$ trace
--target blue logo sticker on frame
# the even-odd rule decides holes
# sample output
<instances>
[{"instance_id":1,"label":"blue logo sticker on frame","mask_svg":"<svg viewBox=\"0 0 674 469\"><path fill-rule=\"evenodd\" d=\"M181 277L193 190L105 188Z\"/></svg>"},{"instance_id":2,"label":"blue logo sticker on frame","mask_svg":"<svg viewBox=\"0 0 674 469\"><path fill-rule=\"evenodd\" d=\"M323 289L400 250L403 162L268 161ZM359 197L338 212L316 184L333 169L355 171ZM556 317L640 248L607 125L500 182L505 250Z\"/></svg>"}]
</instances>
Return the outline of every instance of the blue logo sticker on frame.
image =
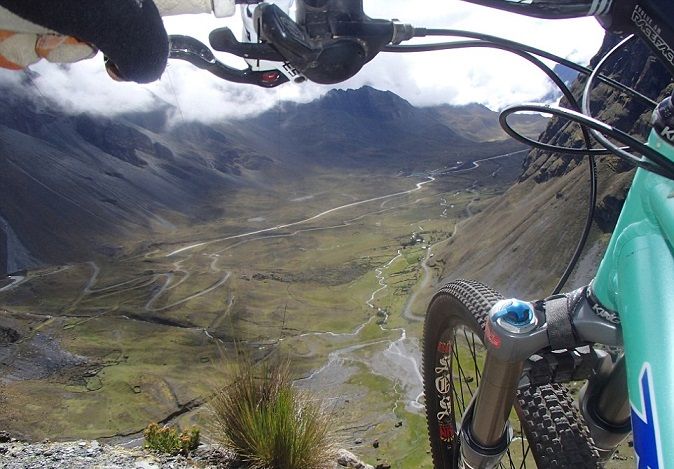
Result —
<instances>
[{"instance_id":1,"label":"blue logo sticker on frame","mask_svg":"<svg viewBox=\"0 0 674 469\"><path fill-rule=\"evenodd\" d=\"M642 368L639 379L641 395L641 411L637 410L633 404L631 407L631 414L634 442L634 450L637 457L638 469L663 469L661 449L659 441L660 437L655 396L653 392L653 385L651 369L649 363L645 363Z\"/></svg>"}]
</instances>

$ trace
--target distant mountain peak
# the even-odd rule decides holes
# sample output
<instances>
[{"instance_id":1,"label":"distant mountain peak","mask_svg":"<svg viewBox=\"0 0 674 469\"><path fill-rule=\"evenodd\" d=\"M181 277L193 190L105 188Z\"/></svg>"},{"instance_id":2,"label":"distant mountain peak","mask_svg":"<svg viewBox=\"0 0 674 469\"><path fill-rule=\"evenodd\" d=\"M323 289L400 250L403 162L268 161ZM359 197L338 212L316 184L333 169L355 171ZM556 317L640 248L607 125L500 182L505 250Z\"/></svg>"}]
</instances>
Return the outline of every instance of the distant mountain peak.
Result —
<instances>
[{"instance_id":1,"label":"distant mountain peak","mask_svg":"<svg viewBox=\"0 0 674 469\"><path fill-rule=\"evenodd\" d=\"M386 90L380 90L369 85L365 85L359 88L335 89L330 90L324 97L330 97L347 95L370 96L386 96L393 97L397 99L404 100L394 93L390 91Z\"/></svg>"},{"instance_id":2,"label":"distant mountain peak","mask_svg":"<svg viewBox=\"0 0 674 469\"><path fill-rule=\"evenodd\" d=\"M370 86L364 86L357 89L334 89L330 91L322 98L318 102L321 108L326 109L343 111L363 117L374 119L396 119L408 117L413 112L414 108L409 102L392 92L379 90Z\"/></svg>"}]
</instances>

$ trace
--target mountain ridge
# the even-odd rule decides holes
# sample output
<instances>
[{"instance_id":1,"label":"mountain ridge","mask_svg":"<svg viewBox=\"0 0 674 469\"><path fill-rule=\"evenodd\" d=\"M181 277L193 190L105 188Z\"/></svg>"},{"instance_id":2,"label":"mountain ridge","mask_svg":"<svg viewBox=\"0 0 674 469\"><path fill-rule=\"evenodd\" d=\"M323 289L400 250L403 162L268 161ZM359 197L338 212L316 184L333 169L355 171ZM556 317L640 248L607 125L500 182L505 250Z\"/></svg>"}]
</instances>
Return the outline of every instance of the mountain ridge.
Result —
<instances>
[{"instance_id":1,"label":"mountain ridge","mask_svg":"<svg viewBox=\"0 0 674 469\"><path fill-rule=\"evenodd\" d=\"M32 257L46 263L83 259L97 251L108 253L117 250L115 239L170 230L175 223L200 221L226 216L226 205L217 201L242 187L271 187L277 180L295 177L298 166L307 172L364 168L370 171L396 173L513 150L519 146L513 142L485 141L476 146L476 136L464 137L451 129L463 118L448 119L449 109L417 108L392 93L366 87L359 90L334 90L315 102L304 104L285 103L255 118L208 125L198 122L182 123L166 131L173 110L168 104L144 113L136 112L111 118L84 114L72 115L46 105L42 95L29 96L16 89L4 88L0 100L6 111L0 118L1 216ZM0 256L0 272L5 271L8 255ZM471 112L456 107L457 114ZM495 113L491 126L497 125Z\"/></svg>"}]
</instances>

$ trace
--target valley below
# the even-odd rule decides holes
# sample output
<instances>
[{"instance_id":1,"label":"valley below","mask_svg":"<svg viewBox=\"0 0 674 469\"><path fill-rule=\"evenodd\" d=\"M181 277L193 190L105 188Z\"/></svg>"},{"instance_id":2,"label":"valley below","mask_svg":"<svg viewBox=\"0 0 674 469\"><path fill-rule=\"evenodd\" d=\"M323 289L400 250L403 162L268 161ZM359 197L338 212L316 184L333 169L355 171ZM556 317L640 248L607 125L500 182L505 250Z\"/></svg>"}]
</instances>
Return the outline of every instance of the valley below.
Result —
<instances>
[{"instance_id":1,"label":"valley below","mask_svg":"<svg viewBox=\"0 0 674 469\"><path fill-rule=\"evenodd\" d=\"M311 103L278 102L274 109L249 119L207 123L181 121L174 106L158 99L147 111L108 116L69 113L50 102L27 78L20 87L0 86L4 112L0 122L0 430L27 441L92 439L131 446L142 445L142 430L151 422L200 427L204 440L210 441L208 398L227 383L240 354L260 363L289 356L296 386L313 392L332 412L336 443L375 465L386 460L392 467L431 468L420 373L422 326L426 306L442 279L466 277L486 283L509 296L542 297L554 286L574 248L586 212L587 172L582 159L526 150L504 136L495 113L480 105L417 108L392 93L373 89L333 90ZM587 249L566 287L586 285L602 252L632 177L629 168L608 158L599 160L599 201ZM641 50L607 68L608 73L654 96L671 94L671 77ZM606 109L594 115L638 135L651 115L600 84L595 97ZM582 147L580 131L559 120L524 114L515 124L531 138ZM633 467L633 449L622 446L609 467ZM618 39L609 35L602 48L608 51Z\"/></svg>"},{"instance_id":2,"label":"valley below","mask_svg":"<svg viewBox=\"0 0 674 469\"><path fill-rule=\"evenodd\" d=\"M296 386L310 390L325 400L333 413L338 444L352 450L371 463L384 459L395 467L431 467L425 427L419 353L424 310L444 268L433 253L461 229L461 220L478 211L518 176L525 151L484 155L471 160L412 172L319 171L268 190L243 186L224 200L227 216L209 222L178 225L159 239L128 239L113 256L94 256L86 261L39 267L5 279L0 285L0 426L14 435L31 440L85 438L139 445L144 427L151 421L199 426L208 440L208 396L226 381L238 353L246 353L257 361L283 356L291 357Z\"/></svg>"}]
</instances>

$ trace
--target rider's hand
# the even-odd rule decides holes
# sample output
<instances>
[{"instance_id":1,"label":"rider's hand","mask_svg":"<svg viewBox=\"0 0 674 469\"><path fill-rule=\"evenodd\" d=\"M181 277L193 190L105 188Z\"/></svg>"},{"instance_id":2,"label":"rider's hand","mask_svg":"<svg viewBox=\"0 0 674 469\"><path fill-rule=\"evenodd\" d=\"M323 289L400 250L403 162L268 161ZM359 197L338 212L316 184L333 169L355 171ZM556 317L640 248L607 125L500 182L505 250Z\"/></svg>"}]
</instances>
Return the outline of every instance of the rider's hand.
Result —
<instances>
[{"instance_id":1,"label":"rider's hand","mask_svg":"<svg viewBox=\"0 0 674 469\"><path fill-rule=\"evenodd\" d=\"M72 62L91 57L100 49L108 59L108 71L116 78L144 83L158 79L164 70L168 56L168 39L160 15L213 12L218 16L227 16L233 14L235 0L135 0L0 0L0 67L15 69L21 69L43 58L56 62Z\"/></svg>"}]
</instances>

